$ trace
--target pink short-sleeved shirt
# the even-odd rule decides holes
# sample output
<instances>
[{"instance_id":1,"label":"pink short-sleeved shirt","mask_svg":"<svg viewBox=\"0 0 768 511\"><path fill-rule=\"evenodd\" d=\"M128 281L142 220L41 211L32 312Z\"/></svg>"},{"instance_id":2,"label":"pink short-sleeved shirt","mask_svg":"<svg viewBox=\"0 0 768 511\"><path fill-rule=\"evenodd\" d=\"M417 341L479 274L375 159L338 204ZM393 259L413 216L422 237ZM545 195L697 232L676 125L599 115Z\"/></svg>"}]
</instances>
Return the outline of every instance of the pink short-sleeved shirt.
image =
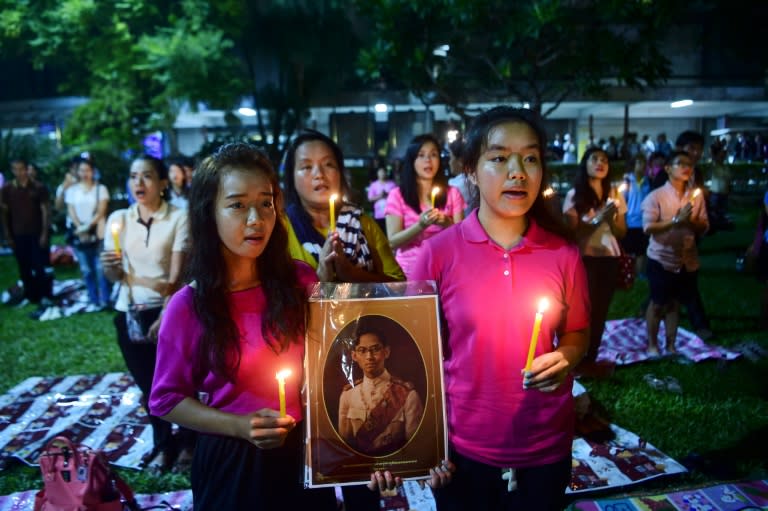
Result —
<instances>
[{"instance_id":1,"label":"pink short-sleeved shirt","mask_svg":"<svg viewBox=\"0 0 768 511\"><path fill-rule=\"evenodd\" d=\"M521 371L525 365L539 298L547 297L551 305L544 315L536 350L536 357L556 348L555 334L587 329L589 322L589 302L586 278L578 247L542 229L533 221L520 244L507 251L489 238L474 211L466 220L427 241L413 269L413 279L436 281L443 315L444 370L450 442L460 454L485 464L501 467L525 467L552 463L570 454L574 426L571 376L555 391L550 393L523 389Z\"/></svg>"},{"instance_id":2,"label":"pink short-sleeved shirt","mask_svg":"<svg viewBox=\"0 0 768 511\"><path fill-rule=\"evenodd\" d=\"M291 343L287 351L277 354L265 343L261 331L261 321L266 302L262 287L258 287L231 293L229 297L230 310L241 333L242 358L235 381L231 382L210 372L199 385L194 384L192 362L195 358L202 327L194 310L193 297L193 287L185 286L172 297L168 304L158 337L157 359L149 406L151 413L158 416L165 416L186 397L196 399L204 392L203 404L222 411L238 414L251 413L263 408L279 409L278 388L275 374L283 369L291 369L292 377L286 379L286 412L298 421L303 417L300 394L303 370L304 342ZM313 269L302 262L295 262L300 286L305 287L318 279Z\"/></svg>"},{"instance_id":3,"label":"pink short-sleeved shirt","mask_svg":"<svg viewBox=\"0 0 768 511\"><path fill-rule=\"evenodd\" d=\"M688 271L696 271L700 267L698 256L695 231L688 223L681 223L664 232L650 235L647 253L648 257L660 263L666 271L678 273L683 266ZM688 189L682 197L678 197L678 192L668 180L664 185L651 192L642 202L643 222L644 228L651 223L671 220L683 206L691 200L692 206L692 217L709 223L702 196L693 197L693 190Z\"/></svg>"},{"instance_id":4,"label":"pink short-sleeved shirt","mask_svg":"<svg viewBox=\"0 0 768 511\"><path fill-rule=\"evenodd\" d=\"M444 229L437 225L431 225L404 245L395 250L395 258L410 281L411 268L418 255L423 242ZM405 201L398 186L389 193L387 200L385 214L403 218L403 230L419 222L420 213L429 209L422 204L420 212L414 211ZM457 188L450 186L448 188L445 207L440 210L452 219L457 213L463 213L465 204L460 192Z\"/></svg>"}]
</instances>

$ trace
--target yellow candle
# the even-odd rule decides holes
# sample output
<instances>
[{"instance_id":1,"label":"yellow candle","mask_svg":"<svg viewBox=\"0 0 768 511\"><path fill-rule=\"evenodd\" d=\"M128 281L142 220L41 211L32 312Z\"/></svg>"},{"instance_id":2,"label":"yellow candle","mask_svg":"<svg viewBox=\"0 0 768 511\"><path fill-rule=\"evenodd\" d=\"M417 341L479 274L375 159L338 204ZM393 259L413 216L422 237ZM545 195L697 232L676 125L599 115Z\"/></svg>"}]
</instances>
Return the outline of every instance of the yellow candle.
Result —
<instances>
[{"instance_id":1,"label":"yellow candle","mask_svg":"<svg viewBox=\"0 0 768 511\"><path fill-rule=\"evenodd\" d=\"M330 223L329 234L335 231L336 226L335 211L335 202L339 196L336 194L332 194L329 199L330 217Z\"/></svg>"},{"instance_id":2,"label":"yellow candle","mask_svg":"<svg viewBox=\"0 0 768 511\"><path fill-rule=\"evenodd\" d=\"M691 205L693 205L697 196L701 193L701 189L697 188L692 193L690 201Z\"/></svg>"},{"instance_id":3,"label":"yellow candle","mask_svg":"<svg viewBox=\"0 0 768 511\"><path fill-rule=\"evenodd\" d=\"M111 230L113 238L114 247L114 251L119 254L121 251L119 239L120 225L119 223L111 223Z\"/></svg>"},{"instance_id":4,"label":"yellow candle","mask_svg":"<svg viewBox=\"0 0 768 511\"><path fill-rule=\"evenodd\" d=\"M280 371L276 374L276 378L278 381L280 416L285 418L286 414L286 408L285 385L285 378L291 375L291 369L285 369Z\"/></svg>"},{"instance_id":5,"label":"yellow candle","mask_svg":"<svg viewBox=\"0 0 768 511\"><path fill-rule=\"evenodd\" d=\"M547 298L541 298L539 302L538 310L535 316L535 320L529 347L527 362L525 367L525 371L530 371L532 363L535 353L540 329L544 311L548 308L549 304Z\"/></svg>"},{"instance_id":6,"label":"yellow candle","mask_svg":"<svg viewBox=\"0 0 768 511\"><path fill-rule=\"evenodd\" d=\"M436 186L432 188L431 195L431 207L434 208L435 206L435 201L436 195L440 192L440 188Z\"/></svg>"}]
</instances>

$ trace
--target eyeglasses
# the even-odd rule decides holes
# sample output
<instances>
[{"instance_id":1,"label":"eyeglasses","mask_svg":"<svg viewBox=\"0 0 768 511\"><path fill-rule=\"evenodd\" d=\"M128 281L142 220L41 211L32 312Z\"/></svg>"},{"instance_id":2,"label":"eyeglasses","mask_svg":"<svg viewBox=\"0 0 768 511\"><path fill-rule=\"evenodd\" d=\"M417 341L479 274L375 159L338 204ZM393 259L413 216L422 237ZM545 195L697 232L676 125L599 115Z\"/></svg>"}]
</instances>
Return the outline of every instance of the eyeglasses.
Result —
<instances>
[{"instance_id":1,"label":"eyeglasses","mask_svg":"<svg viewBox=\"0 0 768 511\"><path fill-rule=\"evenodd\" d=\"M354 350L358 355L363 356L367 355L369 353L375 356L384 349L384 346L380 344L376 344L367 348L360 346L354 348Z\"/></svg>"}]
</instances>

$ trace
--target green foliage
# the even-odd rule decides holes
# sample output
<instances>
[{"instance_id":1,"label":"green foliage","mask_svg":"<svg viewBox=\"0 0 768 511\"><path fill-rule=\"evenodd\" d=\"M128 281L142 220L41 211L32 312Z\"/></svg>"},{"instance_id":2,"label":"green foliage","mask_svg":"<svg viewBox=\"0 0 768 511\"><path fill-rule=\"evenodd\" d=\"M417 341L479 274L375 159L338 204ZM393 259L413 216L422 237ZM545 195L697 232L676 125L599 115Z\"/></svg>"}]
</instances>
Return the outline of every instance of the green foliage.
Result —
<instances>
[{"instance_id":1,"label":"green foliage","mask_svg":"<svg viewBox=\"0 0 768 511\"><path fill-rule=\"evenodd\" d=\"M403 0L358 0L354 3L361 15L370 20L368 36L358 61L359 73L377 84L383 80L390 87L403 87L426 101L445 103L466 117L465 105L474 99L529 102L533 109L540 110L545 101L557 104L578 92L596 96L606 90L606 80L615 80L632 88L654 87L662 83L670 74L670 64L659 47L665 24L680 5L675 1L655 5L653 10L636 2L617 2L610 0L597 0L589 2L564 2L560 0L539 0L535 2L510 2L502 0L467 0L410 2ZM450 45L447 55L434 54L441 45Z\"/></svg>"}]
</instances>

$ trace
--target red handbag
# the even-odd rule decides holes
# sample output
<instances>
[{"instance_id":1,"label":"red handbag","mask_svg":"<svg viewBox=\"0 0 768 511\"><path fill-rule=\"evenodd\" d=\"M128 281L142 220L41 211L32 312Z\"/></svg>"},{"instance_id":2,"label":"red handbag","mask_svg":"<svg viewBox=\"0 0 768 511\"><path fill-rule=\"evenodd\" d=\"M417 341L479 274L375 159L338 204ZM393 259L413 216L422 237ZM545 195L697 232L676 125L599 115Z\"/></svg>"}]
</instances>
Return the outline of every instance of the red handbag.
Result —
<instances>
[{"instance_id":1,"label":"red handbag","mask_svg":"<svg viewBox=\"0 0 768 511\"><path fill-rule=\"evenodd\" d=\"M123 511L124 506L129 509L138 509L132 490L117 474L112 471L103 453L85 446L73 444L67 437L57 436L48 442L39 459L44 484L44 488L35 495L34 511Z\"/></svg>"},{"instance_id":2,"label":"red handbag","mask_svg":"<svg viewBox=\"0 0 768 511\"><path fill-rule=\"evenodd\" d=\"M635 280L635 256L627 253L622 250L622 251L618 258L619 265L617 279L617 288L625 290L631 289Z\"/></svg>"}]
</instances>

